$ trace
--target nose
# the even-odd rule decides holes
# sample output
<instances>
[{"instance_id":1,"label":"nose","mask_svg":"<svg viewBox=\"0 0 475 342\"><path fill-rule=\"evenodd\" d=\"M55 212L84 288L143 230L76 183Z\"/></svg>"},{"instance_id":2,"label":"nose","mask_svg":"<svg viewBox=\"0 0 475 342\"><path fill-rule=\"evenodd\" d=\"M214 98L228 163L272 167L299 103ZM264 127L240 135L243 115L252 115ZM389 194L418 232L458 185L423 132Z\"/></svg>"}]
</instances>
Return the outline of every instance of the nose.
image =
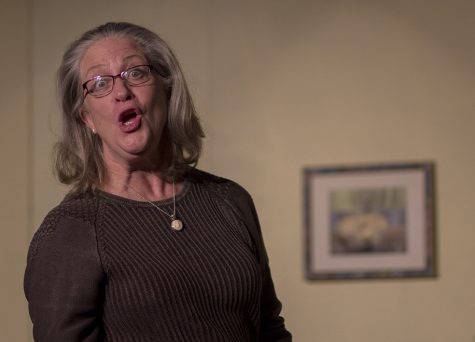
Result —
<instances>
[{"instance_id":1,"label":"nose","mask_svg":"<svg viewBox=\"0 0 475 342\"><path fill-rule=\"evenodd\" d=\"M114 96L117 101L125 101L130 99L134 96L129 86L125 80L119 77L115 79L115 82L113 92Z\"/></svg>"}]
</instances>

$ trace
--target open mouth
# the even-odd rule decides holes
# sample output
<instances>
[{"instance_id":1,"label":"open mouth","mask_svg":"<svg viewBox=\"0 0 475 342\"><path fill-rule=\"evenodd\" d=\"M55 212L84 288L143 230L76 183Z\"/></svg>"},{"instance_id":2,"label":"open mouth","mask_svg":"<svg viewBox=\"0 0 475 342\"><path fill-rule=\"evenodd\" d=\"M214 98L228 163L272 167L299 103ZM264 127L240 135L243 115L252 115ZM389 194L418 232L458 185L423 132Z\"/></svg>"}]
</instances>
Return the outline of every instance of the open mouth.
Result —
<instances>
[{"instance_id":1,"label":"open mouth","mask_svg":"<svg viewBox=\"0 0 475 342\"><path fill-rule=\"evenodd\" d=\"M137 116L138 115L136 111L135 110L131 111L125 112L121 114L119 119L122 125L127 125L125 126L132 124L132 123Z\"/></svg>"},{"instance_id":2,"label":"open mouth","mask_svg":"<svg viewBox=\"0 0 475 342\"><path fill-rule=\"evenodd\" d=\"M131 109L120 114L119 118L119 122L122 130L126 132L128 132L132 131L136 129L140 126L141 116L135 109Z\"/></svg>"}]
</instances>

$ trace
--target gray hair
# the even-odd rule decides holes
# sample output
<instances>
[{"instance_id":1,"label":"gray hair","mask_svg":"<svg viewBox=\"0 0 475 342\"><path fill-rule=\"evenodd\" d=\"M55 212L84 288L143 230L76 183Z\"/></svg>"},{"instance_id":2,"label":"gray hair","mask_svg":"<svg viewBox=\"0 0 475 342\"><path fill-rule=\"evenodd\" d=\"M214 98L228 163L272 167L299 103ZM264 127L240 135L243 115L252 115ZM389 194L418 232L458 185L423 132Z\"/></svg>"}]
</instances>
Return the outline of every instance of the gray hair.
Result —
<instances>
[{"instance_id":1,"label":"gray hair","mask_svg":"<svg viewBox=\"0 0 475 342\"><path fill-rule=\"evenodd\" d=\"M166 145L165 151L160 152L165 154L160 156L164 164L160 173L166 179L181 179L188 168L197 164L200 155L204 134L198 118L184 77L177 59L166 42L157 35L144 27L124 22L110 22L86 32L69 46L65 53L57 75L58 94L61 102L62 116L62 134L54 149L54 171L61 183L71 185L73 191L87 191L99 187L105 176L105 168L102 152L102 142L97 134L93 134L86 126L81 118L80 113L83 103L83 93L79 73L80 62L86 51L93 43L105 38L113 36L125 37L134 41L144 54L148 61L159 74L167 89L168 101L168 116L163 135Z\"/></svg>"}]
</instances>

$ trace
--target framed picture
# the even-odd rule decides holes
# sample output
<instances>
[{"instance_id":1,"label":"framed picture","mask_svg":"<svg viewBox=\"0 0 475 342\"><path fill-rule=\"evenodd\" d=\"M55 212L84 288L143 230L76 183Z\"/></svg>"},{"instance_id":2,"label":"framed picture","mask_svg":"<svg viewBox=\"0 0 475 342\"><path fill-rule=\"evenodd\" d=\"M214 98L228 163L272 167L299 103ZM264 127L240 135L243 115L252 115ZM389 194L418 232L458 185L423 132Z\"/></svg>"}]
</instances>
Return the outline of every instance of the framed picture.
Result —
<instances>
[{"instance_id":1,"label":"framed picture","mask_svg":"<svg viewBox=\"0 0 475 342\"><path fill-rule=\"evenodd\" d=\"M436 276L434 248L435 244L434 209L434 164L429 162L417 163L385 164L306 168L304 172L305 238L305 268L306 278L312 280L379 278L430 277Z\"/></svg>"}]
</instances>

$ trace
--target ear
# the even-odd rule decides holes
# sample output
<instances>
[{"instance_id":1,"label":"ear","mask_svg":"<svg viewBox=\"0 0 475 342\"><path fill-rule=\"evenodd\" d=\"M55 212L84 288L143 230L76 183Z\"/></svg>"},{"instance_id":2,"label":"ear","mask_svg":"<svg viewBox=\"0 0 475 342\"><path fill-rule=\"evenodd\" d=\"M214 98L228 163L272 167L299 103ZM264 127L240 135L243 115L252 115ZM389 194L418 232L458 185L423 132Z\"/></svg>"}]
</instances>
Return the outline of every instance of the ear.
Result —
<instances>
[{"instance_id":1,"label":"ear","mask_svg":"<svg viewBox=\"0 0 475 342\"><path fill-rule=\"evenodd\" d=\"M96 129L92 115L83 107L80 111L80 115L81 119L84 123L94 134L97 132Z\"/></svg>"}]
</instances>

